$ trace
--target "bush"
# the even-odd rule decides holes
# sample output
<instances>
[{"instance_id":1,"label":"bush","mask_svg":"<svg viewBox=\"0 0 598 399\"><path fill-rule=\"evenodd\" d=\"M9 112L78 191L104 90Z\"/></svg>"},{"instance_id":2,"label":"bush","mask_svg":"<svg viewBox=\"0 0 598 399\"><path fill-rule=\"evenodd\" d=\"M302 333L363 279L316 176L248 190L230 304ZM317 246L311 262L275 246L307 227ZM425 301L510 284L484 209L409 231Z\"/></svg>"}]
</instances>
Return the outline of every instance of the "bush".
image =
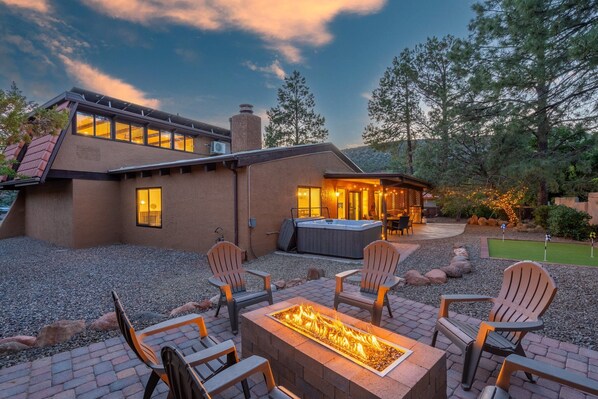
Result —
<instances>
[{"instance_id":1,"label":"bush","mask_svg":"<svg viewBox=\"0 0 598 399\"><path fill-rule=\"evenodd\" d=\"M536 224L541 226L546 229L548 229L548 220L550 212L553 207L553 206L546 205L542 205L535 208L534 213L534 220Z\"/></svg>"},{"instance_id":2,"label":"bush","mask_svg":"<svg viewBox=\"0 0 598 399\"><path fill-rule=\"evenodd\" d=\"M548 227L552 235L579 240L584 240L588 238L590 230L589 222L590 218L590 215L562 205L551 207L548 218Z\"/></svg>"}]
</instances>

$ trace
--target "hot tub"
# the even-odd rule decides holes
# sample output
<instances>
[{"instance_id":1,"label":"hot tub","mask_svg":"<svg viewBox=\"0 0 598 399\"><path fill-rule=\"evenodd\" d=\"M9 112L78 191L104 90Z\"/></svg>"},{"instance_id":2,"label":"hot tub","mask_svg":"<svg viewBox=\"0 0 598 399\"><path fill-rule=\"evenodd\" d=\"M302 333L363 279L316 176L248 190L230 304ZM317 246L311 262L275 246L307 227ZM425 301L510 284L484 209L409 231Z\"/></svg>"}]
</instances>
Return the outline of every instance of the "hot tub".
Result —
<instances>
[{"instance_id":1,"label":"hot tub","mask_svg":"<svg viewBox=\"0 0 598 399\"><path fill-rule=\"evenodd\" d=\"M382 222L378 221L358 220L321 219L301 222L297 221L297 252L302 253L309 253L350 258L359 259L363 258L363 249L370 243L381 238Z\"/></svg>"}]
</instances>

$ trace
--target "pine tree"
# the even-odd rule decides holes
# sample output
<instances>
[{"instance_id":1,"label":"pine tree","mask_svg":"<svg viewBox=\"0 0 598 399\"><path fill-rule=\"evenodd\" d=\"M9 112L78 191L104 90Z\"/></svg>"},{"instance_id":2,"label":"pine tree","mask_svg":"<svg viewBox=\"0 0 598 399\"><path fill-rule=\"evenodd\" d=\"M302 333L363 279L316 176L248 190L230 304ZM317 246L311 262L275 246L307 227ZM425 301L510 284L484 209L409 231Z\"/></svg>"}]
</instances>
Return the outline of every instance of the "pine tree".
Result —
<instances>
[{"instance_id":1,"label":"pine tree","mask_svg":"<svg viewBox=\"0 0 598 399\"><path fill-rule=\"evenodd\" d=\"M379 83L379 87L374 90L371 98L368 102L368 115L373 122L367 125L362 135L364 142L378 149L385 149L389 144L397 148L397 157L400 152L400 146L396 143L403 140L406 142L407 168L409 173L413 174L413 161L414 145L423 116L420 106L421 97L417 91L416 80L417 78L413 63L413 55L411 50L405 48L399 57L394 58L391 65L385 72Z\"/></svg>"},{"instance_id":2,"label":"pine tree","mask_svg":"<svg viewBox=\"0 0 598 399\"><path fill-rule=\"evenodd\" d=\"M597 38L598 10L595 0L487 0L474 6L476 17L470 26L483 60L492 72L489 82L496 95L496 101L501 103L512 134L519 135L532 144L530 155L520 167L520 172L525 173L528 182L537 187L537 204L546 204L556 166L569 162L559 150L575 139L574 135L562 134L561 126L569 127L564 131L573 133L581 129L595 134L598 117L598 108L596 101L598 94L598 42ZM575 158L580 154L572 151L568 156ZM559 189L552 183L552 192Z\"/></svg>"},{"instance_id":3,"label":"pine tree","mask_svg":"<svg viewBox=\"0 0 598 399\"><path fill-rule=\"evenodd\" d=\"M278 105L267 111L269 123L266 128L265 143L266 147L288 146L324 142L328 136L328 131L324 126L325 118L314 111L315 105L314 95L310 91L305 79L298 71L294 71L291 75L285 78L283 86L278 89L277 98Z\"/></svg>"}]
</instances>

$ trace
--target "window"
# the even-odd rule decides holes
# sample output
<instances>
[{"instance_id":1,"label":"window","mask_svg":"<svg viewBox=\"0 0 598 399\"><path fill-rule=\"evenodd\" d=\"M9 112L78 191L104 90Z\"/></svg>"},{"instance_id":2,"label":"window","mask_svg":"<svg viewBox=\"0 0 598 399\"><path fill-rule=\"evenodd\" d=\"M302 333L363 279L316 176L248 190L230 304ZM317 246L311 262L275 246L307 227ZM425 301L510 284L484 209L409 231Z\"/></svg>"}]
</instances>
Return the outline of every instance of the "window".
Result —
<instances>
[{"instance_id":1,"label":"window","mask_svg":"<svg viewBox=\"0 0 598 399\"><path fill-rule=\"evenodd\" d=\"M185 138L185 151L188 152L194 152L194 143L193 136L190 136L186 135Z\"/></svg>"},{"instance_id":2,"label":"window","mask_svg":"<svg viewBox=\"0 0 598 399\"><path fill-rule=\"evenodd\" d=\"M175 133L174 136L174 149L177 150L181 151L185 151L185 136L181 134Z\"/></svg>"},{"instance_id":3,"label":"window","mask_svg":"<svg viewBox=\"0 0 598 399\"><path fill-rule=\"evenodd\" d=\"M160 131L156 129L148 129L147 142L147 144L151 146L155 146L159 147L160 145Z\"/></svg>"},{"instance_id":4,"label":"window","mask_svg":"<svg viewBox=\"0 0 598 399\"><path fill-rule=\"evenodd\" d=\"M82 112L77 112L77 124L76 122L77 129L76 133L80 135L89 136L93 136L105 139L111 139L112 127L112 122L110 118L102 116L89 114Z\"/></svg>"},{"instance_id":5,"label":"window","mask_svg":"<svg viewBox=\"0 0 598 399\"><path fill-rule=\"evenodd\" d=\"M127 123L120 122L116 122L115 125L115 139L121 141L130 141L130 125Z\"/></svg>"},{"instance_id":6,"label":"window","mask_svg":"<svg viewBox=\"0 0 598 399\"><path fill-rule=\"evenodd\" d=\"M171 147L172 133L167 131L161 131L160 134L160 147L170 149Z\"/></svg>"},{"instance_id":7,"label":"window","mask_svg":"<svg viewBox=\"0 0 598 399\"><path fill-rule=\"evenodd\" d=\"M314 217L321 216L321 188L317 187L299 187L297 192L298 200L298 217Z\"/></svg>"},{"instance_id":8,"label":"window","mask_svg":"<svg viewBox=\"0 0 598 399\"><path fill-rule=\"evenodd\" d=\"M161 188L142 188L136 190L137 216L137 226L154 227L162 227L162 207Z\"/></svg>"},{"instance_id":9,"label":"window","mask_svg":"<svg viewBox=\"0 0 598 399\"><path fill-rule=\"evenodd\" d=\"M136 144L144 144L144 127L142 126L131 124L131 142L132 142Z\"/></svg>"}]
</instances>

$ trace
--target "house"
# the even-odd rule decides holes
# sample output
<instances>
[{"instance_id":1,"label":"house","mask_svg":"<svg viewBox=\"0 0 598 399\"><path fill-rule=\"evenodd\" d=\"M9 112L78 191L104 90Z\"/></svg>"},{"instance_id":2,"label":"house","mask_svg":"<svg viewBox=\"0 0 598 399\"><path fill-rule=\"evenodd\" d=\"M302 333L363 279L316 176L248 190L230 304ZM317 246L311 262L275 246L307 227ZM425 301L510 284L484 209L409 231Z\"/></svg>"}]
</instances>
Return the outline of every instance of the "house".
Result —
<instances>
[{"instance_id":1,"label":"house","mask_svg":"<svg viewBox=\"0 0 598 399\"><path fill-rule=\"evenodd\" d=\"M154 246L206 253L219 236L216 231L246 250L249 257L260 256L275 250L278 231L285 218L321 216L344 219L379 218L400 213L409 213L416 222L421 220L422 191L428 184L412 177L399 174L365 174L333 144L325 143L291 147L262 149L261 119L253 114L251 105L243 104L238 114L230 118L230 128L223 128L134 104L104 95L73 87L42 106L69 109L70 123L58 134L34 138L29 145L13 145L5 149L5 156L17 160L17 178L0 177L0 190L19 190L16 200L0 226L0 238L24 235L63 246L77 248L119 243Z\"/></svg>"}]
</instances>

